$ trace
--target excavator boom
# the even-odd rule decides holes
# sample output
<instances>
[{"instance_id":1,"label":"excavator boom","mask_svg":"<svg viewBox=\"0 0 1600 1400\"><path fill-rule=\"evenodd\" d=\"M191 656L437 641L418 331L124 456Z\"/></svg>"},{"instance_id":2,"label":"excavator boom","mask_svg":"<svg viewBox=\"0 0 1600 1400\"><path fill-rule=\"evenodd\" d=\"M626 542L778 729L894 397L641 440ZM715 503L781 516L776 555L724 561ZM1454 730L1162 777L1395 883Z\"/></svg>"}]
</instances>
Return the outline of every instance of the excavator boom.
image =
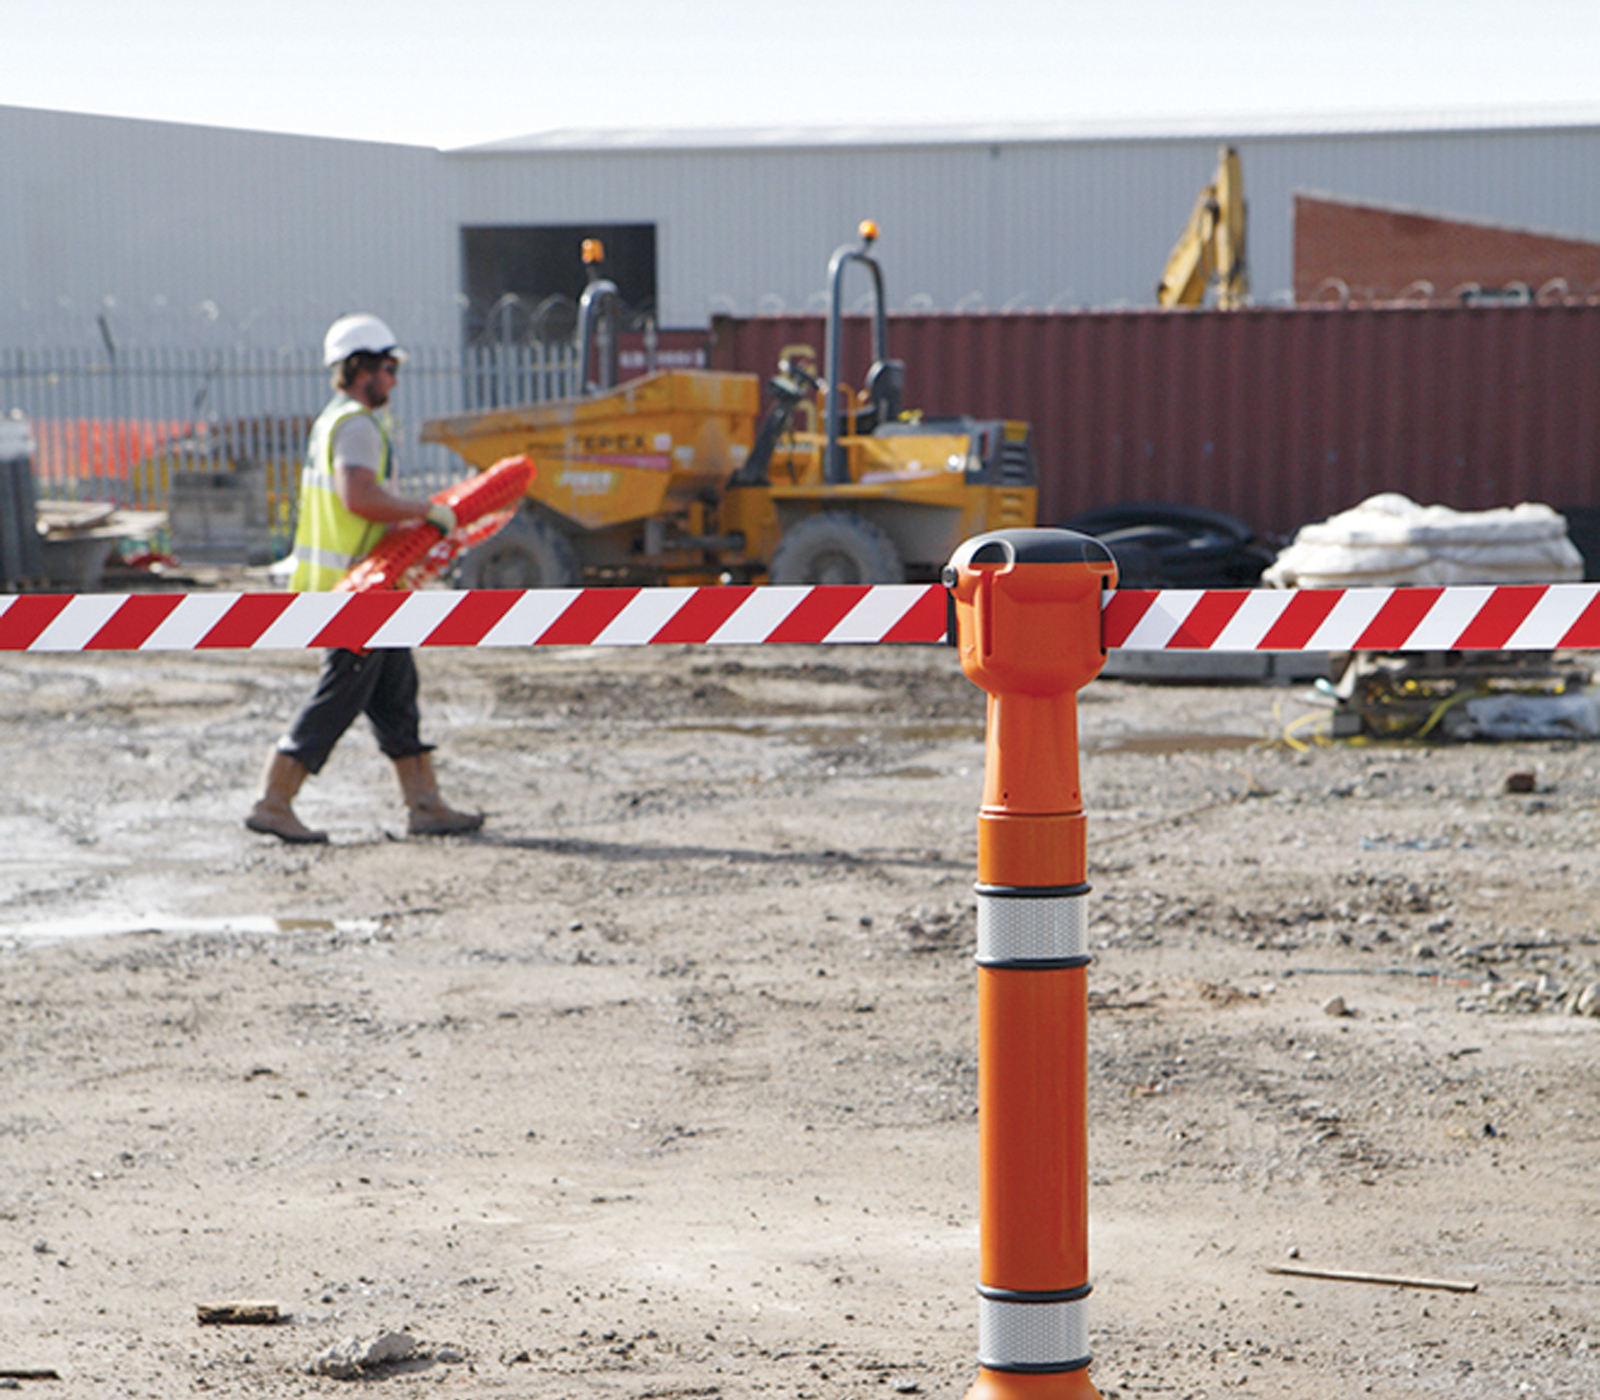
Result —
<instances>
[{"instance_id":1,"label":"excavator boom","mask_svg":"<svg viewBox=\"0 0 1600 1400\"><path fill-rule=\"evenodd\" d=\"M1247 303L1249 288L1245 256L1245 205L1239 155L1235 148L1223 147L1219 155L1218 167L1212 182L1201 191L1182 235L1172 250L1157 289L1159 307L1202 306L1208 289L1215 287L1215 305L1220 309L1235 309Z\"/></svg>"}]
</instances>

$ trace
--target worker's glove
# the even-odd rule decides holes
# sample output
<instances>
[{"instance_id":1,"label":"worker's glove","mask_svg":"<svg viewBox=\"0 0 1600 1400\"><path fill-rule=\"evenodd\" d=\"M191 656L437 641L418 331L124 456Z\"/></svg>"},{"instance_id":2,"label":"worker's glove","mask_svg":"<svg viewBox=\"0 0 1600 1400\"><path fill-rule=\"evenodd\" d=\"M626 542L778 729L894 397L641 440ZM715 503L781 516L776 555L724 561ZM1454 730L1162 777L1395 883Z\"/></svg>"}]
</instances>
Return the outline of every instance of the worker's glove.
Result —
<instances>
[{"instance_id":1,"label":"worker's glove","mask_svg":"<svg viewBox=\"0 0 1600 1400\"><path fill-rule=\"evenodd\" d=\"M427 522L435 527L445 536L450 535L457 527L457 518L453 509L445 505L434 503L429 506L424 518Z\"/></svg>"}]
</instances>

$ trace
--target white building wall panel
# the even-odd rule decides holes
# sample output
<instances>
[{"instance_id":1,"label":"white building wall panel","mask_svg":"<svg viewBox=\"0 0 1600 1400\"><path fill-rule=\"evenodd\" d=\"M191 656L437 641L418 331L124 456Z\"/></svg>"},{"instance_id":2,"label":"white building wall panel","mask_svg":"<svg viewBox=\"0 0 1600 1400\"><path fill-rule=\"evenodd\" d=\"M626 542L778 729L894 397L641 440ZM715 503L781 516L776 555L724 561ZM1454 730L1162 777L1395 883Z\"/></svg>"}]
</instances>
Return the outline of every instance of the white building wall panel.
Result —
<instances>
[{"instance_id":1,"label":"white building wall panel","mask_svg":"<svg viewBox=\"0 0 1600 1400\"><path fill-rule=\"evenodd\" d=\"M1241 148L1249 206L1252 282L1258 300L1287 299L1291 285L1294 193L1307 189L1600 241L1600 130L1372 133L1152 138L791 149L547 152L460 157L461 199L469 223L656 221L663 323L701 325L710 311L796 310L821 304L827 255L867 216L879 221L891 304L900 309L1109 307L1150 305L1168 253L1228 138Z\"/></svg>"},{"instance_id":2,"label":"white building wall panel","mask_svg":"<svg viewBox=\"0 0 1600 1400\"><path fill-rule=\"evenodd\" d=\"M0 217L0 343L76 343L101 336L96 318L103 314L114 337L143 343L305 345L341 310L370 307L424 338L451 337L458 322L452 182L442 156L431 150L0 108L0 162L7 184Z\"/></svg>"},{"instance_id":3,"label":"white building wall panel","mask_svg":"<svg viewBox=\"0 0 1600 1400\"><path fill-rule=\"evenodd\" d=\"M1107 178L1105 159L1064 159L1062 153L1015 146L741 152L690 152L465 158L461 173L462 222L503 224L649 221L657 223L662 323L701 326L711 312L797 311L825 304L827 258L868 216L879 222L890 301L897 308L1057 307L1129 296L1127 251L1115 248L1127 221L1084 219L1074 185ZM1158 267L1131 285L1153 287L1174 231L1162 227L1149 239ZM1179 197L1184 215L1192 193Z\"/></svg>"},{"instance_id":4,"label":"white building wall panel","mask_svg":"<svg viewBox=\"0 0 1600 1400\"><path fill-rule=\"evenodd\" d=\"M868 216L878 221L890 306L904 310L1149 306L1169 250L1227 139L1240 147L1249 209L1251 280L1258 301L1283 298L1292 284L1293 194L1310 190L1600 242L1600 128L1235 133L889 142L880 135L826 144L540 146L491 152L451 152L0 108L0 345L98 343L100 314L118 339L149 344L311 345L334 314L358 306L379 312L415 342L452 343L460 336L462 225L653 223L657 229L659 320L667 327L704 327L710 314L819 309L825 304L827 256ZM858 304L867 284L856 269L846 299Z\"/></svg>"}]
</instances>

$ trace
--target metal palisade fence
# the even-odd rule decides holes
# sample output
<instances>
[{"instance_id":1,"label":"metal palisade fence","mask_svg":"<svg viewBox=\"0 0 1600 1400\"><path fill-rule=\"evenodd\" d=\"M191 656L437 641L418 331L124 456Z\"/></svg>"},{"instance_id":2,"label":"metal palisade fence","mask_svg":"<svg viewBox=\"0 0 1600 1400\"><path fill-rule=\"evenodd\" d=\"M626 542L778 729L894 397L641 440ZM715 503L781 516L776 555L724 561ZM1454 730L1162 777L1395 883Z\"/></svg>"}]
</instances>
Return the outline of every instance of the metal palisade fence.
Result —
<instances>
[{"instance_id":1,"label":"metal palisade fence","mask_svg":"<svg viewBox=\"0 0 1600 1400\"><path fill-rule=\"evenodd\" d=\"M37 495L44 499L109 502L130 509L166 509L175 476L181 473L259 473L274 546L285 550L291 535L300 467L310 426L331 394L329 375L316 348L211 350L150 347L0 350L0 414L19 412L29 420L36 445L34 467ZM572 346L506 345L453 349L409 348L407 361L388 412L400 487L411 494L428 494L465 476L467 466L445 447L420 442L420 426L428 418L567 396L576 386L576 353Z\"/></svg>"}]
</instances>

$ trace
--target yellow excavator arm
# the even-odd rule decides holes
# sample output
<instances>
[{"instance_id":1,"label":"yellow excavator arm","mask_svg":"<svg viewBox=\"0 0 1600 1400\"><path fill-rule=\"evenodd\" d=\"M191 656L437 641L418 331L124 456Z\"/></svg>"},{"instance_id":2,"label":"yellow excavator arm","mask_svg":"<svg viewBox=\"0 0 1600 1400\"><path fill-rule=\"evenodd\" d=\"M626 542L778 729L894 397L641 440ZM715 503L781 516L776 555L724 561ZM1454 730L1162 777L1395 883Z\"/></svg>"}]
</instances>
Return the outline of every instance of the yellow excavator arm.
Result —
<instances>
[{"instance_id":1,"label":"yellow excavator arm","mask_svg":"<svg viewBox=\"0 0 1600 1400\"><path fill-rule=\"evenodd\" d=\"M1239 156L1235 148L1223 147L1214 180L1201 191L1185 229L1170 254L1156 293L1159 307L1202 305L1209 287L1216 287L1215 304L1219 309L1235 309L1245 304L1249 290L1245 256L1245 205Z\"/></svg>"}]
</instances>

